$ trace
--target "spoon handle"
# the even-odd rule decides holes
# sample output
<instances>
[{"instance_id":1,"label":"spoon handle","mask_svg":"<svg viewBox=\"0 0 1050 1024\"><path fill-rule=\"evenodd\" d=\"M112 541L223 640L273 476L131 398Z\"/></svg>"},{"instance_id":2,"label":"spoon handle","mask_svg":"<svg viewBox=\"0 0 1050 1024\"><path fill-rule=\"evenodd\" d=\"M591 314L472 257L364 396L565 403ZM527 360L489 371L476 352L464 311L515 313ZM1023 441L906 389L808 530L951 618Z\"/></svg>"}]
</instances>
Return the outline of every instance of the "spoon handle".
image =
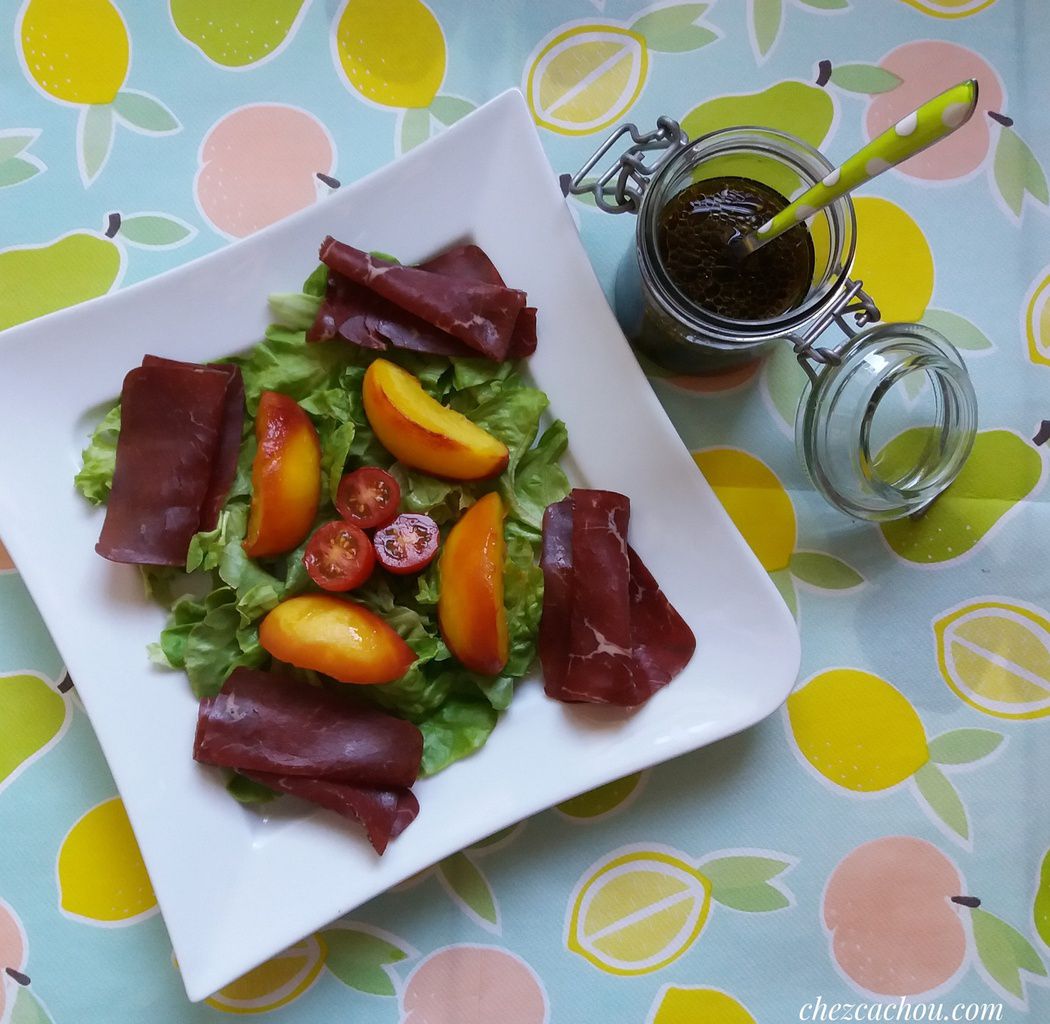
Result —
<instances>
[{"instance_id":1,"label":"spoon handle","mask_svg":"<svg viewBox=\"0 0 1050 1024\"><path fill-rule=\"evenodd\" d=\"M746 256L841 197L953 133L970 119L976 107L978 92L977 80L971 79L951 88L923 104L873 140L759 228L736 242Z\"/></svg>"}]
</instances>

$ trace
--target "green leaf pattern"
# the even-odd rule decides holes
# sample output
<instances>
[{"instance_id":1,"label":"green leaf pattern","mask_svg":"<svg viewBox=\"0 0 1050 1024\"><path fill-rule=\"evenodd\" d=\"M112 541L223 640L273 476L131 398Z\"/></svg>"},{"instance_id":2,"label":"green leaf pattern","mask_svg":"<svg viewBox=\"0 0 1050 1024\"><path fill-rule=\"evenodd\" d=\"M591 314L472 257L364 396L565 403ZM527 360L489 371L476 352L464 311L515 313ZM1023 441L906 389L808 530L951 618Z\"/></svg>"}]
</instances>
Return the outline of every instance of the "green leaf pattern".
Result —
<instances>
[{"instance_id":1,"label":"green leaf pattern","mask_svg":"<svg viewBox=\"0 0 1050 1024\"><path fill-rule=\"evenodd\" d=\"M972 930L978 960L992 982L1006 994L1024 1002L1026 998L1024 974L1043 978L1047 977L1047 970L1041 958L1029 941L1018 930L983 909L976 908L971 911Z\"/></svg>"},{"instance_id":2,"label":"green leaf pattern","mask_svg":"<svg viewBox=\"0 0 1050 1024\"><path fill-rule=\"evenodd\" d=\"M994 178L1001 196L1015 217L1020 218L1026 195L1043 206L1050 205L1050 191L1045 173L1032 151L1012 127L1002 127L996 148L994 160Z\"/></svg>"},{"instance_id":3,"label":"green leaf pattern","mask_svg":"<svg viewBox=\"0 0 1050 1024\"><path fill-rule=\"evenodd\" d=\"M392 966L414 956L414 952L394 937L372 928L351 922L328 929L319 934L327 949L325 964L330 972L345 985L365 994L391 997L396 995Z\"/></svg>"},{"instance_id":4,"label":"green leaf pattern","mask_svg":"<svg viewBox=\"0 0 1050 1024\"><path fill-rule=\"evenodd\" d=\"M660 52L676 53L694 51L718 39L718 32L697 23L711 5L707 3L684 3L655 9L644 15L631 25L631 30L644 38L651 49Z\"/></svg>"},{"instance_id":5,"label":"green leaf pattern","mask_svg":"<svg viewBox=\"0 0 1050 1024\"><path fill-rule=\"evenodd\" d=\"M974 728L964 728L942 734L929 742L930 761L943 765L958 765L969 764L988 757L1000 747L1004 738L1001 734L990 730Z\"/></svg>"},{"instance_id":6,"label":"green leaf pattern","mask_svg":"<svg viewBox=\"0 0 1050 1024\"><path fill-rule=\"evenodd\" d=\"M970 832L967 812L957 791L944 773L933 762L928 762L915 773L914 778L917 789L922 799L940 822L965 841L969 839Z\"/></svg>"},{"instance_id":7,"label":"green leaf pattern","mask_svg":"<svg viewBox=\"0 0 1050 1024\"><path fill-rule=\"evenodd\" d=\"M741 912L764 913L787 908L794 904L790 892L774 880L793 865L793 860L779 856L763 854L739 854L715 856L700 863L697 870L711 882L711 898L722 905Z\"/></svg>"},{"instance_id":8,"label":"green leaf pattern","mask_svg":"<svg viewBox=\"0 0 1050 1024\"><path fill-rule=\"evenodd\" d=\"M112 105L90 105L83 108L78 123L78 158L81 176L85 186L90 185L97 177L108 159L114 137L114 117Z\"/></svg>"},{"instance_id":9,"label":"green leaf pattern","mask_svg":"<svg viewBox=\"0 0 1050 1024\"><path fill-rule=\"evenodd\" d=\"M461 851L439 862L438 873L440 880L454 900L471 918L490 931L499 931L499 909L490 885L473 860Z\"/></svg>"},{"instance_id":10,"label":"green leaf pattern","mask_svg":"<svg viewBox=\"0 0 1050 1024\"><path fill-rule=\"evenodd\" d=\"M834 65L830 81L845 91L868 95L875 95L893 90L901 84L901 78L889 70L876 65L858 63Z\"/></svg>"},{"instance_id":11,"label":"green leaf pattern","mask_svg":"<svg viewBox=\"0 0 1050 1024\"><path fill-rule=\"evenodd\" d=\"M797 551L790 557L789 572L799 580L817 588L829 590L840 590L851 589L863 583L864 579L856 570L838 558L826 553L809 551Z\"/></svg>"}]
</instances>

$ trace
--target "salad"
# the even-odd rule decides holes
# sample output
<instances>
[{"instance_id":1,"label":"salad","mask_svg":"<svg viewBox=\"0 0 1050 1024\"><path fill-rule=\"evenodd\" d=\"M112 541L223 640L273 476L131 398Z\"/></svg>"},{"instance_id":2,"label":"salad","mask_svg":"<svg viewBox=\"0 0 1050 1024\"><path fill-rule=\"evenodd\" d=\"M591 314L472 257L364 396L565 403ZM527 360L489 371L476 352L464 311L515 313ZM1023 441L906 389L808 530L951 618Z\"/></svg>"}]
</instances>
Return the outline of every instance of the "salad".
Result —
<instances>
[{"instance_id":1,"label":"salad","mask_svg":"<svg viewBox=\"0 0 1050 1024\"><path fill-rule=\"evenodd\" d=\"M526 380L522 361L536 348L536 313L476 246L457 246L414 268L326 238L320 264L298 291L270 296L273 323L249 352L203 366L149 355L126 376L119 401L95 428L74 483L89 502L108 505L97 551L110 560L139 565L150 595L168 607L168 621L148 654L160 666L183 671L200 704L194 758L231 771L227 789L242 803L264 802L289 792L361 822L379 853L419 812L410 786L483 746L540 652L547 694L556 700L639 706L675 676L693 655L696 640L627 541L630 501L610 491L571 490L560 463L569 441L564 423L547 417L548 397Z\"/></svg>"},{"instance_id":2,"label":"salad","mask_svg":"<svg viewBox=\"0 0 1050 1024\"><path fill-rule=\"evenodd\" d=\"M435 563L419 576L376 572L352 595L390 623L418 656L411 669L395 682L367 690L368 697L419 724L425 738L423 771L432 774L483 744L513 696L513 685L533 663L542 599L542 575L538 566L543 510L567 494L570 486L558 463L567 446L567 433L560 420L540 427L548 402L544 393L526 383L520 365L483 358L447 357L391 350L383 358L412 373L428 395L460 413L507 445L507 466L498 476L474 482L446 480L405 466L383 448L365 413L361 392L366 369L375 358L369 351L342 344L308 344L306 338L324 299L329 270L322 263L298 291L269 297L274 320L262 341L245 355L224 360L239 367L244 381L246 413L236 475L216 528L193 535L184 570L206 580L207 592L172 597L170 620L150 654L159 664L184 670L197 697L214 696L233 667L261 667L271 659L258 643L258 622L286 598L315 589L303 560L307 541L283 556L252 558L244 551L251 499L251 469L257 446L252 424L264 393L287 395L310 417L320 441L322 486L316 525L337 522L340 485L348 473L365 468L385 469L398 484L403 512L428 515L439 527L449 528L478 497L493 490L501 495L507 509L504 590L511 655L499 676L483 676L464 668L450 654L437 625L438 577ZM85 451L75 486L97 505L108 498L115 466L121 412L118 404L102 419ZM166 601L181 571L148 567L143 570L152 594Z\"/></svg>"}]
</instances>

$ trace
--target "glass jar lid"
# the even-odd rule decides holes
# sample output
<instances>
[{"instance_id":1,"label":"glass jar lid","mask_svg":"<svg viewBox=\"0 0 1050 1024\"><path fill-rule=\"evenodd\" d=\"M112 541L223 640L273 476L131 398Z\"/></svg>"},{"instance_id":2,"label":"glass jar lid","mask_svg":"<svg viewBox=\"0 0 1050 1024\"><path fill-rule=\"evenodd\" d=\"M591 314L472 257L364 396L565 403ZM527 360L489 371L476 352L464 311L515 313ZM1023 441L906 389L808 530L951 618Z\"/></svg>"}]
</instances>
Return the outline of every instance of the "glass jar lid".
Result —
<instances>
[{"instance_id":1,"label":"glass jar lid","mask_svg":"<svg viewBox=\"0 0 1050 1024\"><path fill-rule=\"evenodd\" d=\"M971 451L976 431L977 405L972 383L958 351L939 333L924 325L892 323L872 326L852 335L817 372L807 367L811 380L800 401L796 421L796 437L799 455L815 486L829 501L856 518L879 521L905 517L927 507L957 476Z\"/></svg>"}]
</instances>

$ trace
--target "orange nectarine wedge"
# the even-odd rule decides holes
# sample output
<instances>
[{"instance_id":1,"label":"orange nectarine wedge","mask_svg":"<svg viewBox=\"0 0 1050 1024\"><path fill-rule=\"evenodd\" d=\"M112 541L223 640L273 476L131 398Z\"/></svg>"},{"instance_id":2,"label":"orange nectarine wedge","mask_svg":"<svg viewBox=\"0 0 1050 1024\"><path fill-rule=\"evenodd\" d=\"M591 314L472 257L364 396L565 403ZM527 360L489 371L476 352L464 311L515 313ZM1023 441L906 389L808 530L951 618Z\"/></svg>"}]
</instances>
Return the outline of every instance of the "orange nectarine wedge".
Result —
<instances>
[{"instance_id":1,"label":"orange nectarine wedge","mask_svg":"<svg viewBox=\"0 0 1050 1024\"><path fill-rule=\"evenodd\" d=\"M370 424L381 444L403 464L443 478L462 480L476 480L498 475L507 465L510 456L506 445L456 411L443 406L425 392L415 376L390 361L380 358L371 363L365 375L362 392L365 411Z\"/></svg>"},{"instance_id":2,"label":"orange nectarine wedge","mask_svg":"<svg viewBox=\"0 0 1050 1024\"><path fill-rule=\"evenodd\" d=\"M505 666L508 656L508 632L504 598L504 566L506 550L503 532L504 509L499 495L493 492L478 500L451 529L440 558L440 595L438 605L439 625L447 646L456 658L466 667L486 675L497 675Z\"/></svg>"},{"instance_id":3,"label":"orange nectarine wedge","mask_svg":"<svg viewBox=\"0 0 1050 1024\"><path fill-rule=\"evenodd\" d=\"M377 684L390 682L402 676L416 660L416 655L395 630L376 614L358 603L333 596L311 594L291 598L279 604L264 617L259 628L260 645L274 657L297 667L317 671L344 683Z\"/></svg>"},{"instance_id":4,"label":"orange nectarine wedge","mask_svg":"<svg viewBox=\"0 0 1050 1024\"><path fill-rule=\"evenodd\" d=\"M271 557L292 550L309 534L318 510L321 482L321 453L318 435L308 415L291 397L275 392L264 392L260 399L255 421L255 431L258 445L252 468L252 493L249 519L243 548L253 558Z\"/></svg>"}]
</instances>

